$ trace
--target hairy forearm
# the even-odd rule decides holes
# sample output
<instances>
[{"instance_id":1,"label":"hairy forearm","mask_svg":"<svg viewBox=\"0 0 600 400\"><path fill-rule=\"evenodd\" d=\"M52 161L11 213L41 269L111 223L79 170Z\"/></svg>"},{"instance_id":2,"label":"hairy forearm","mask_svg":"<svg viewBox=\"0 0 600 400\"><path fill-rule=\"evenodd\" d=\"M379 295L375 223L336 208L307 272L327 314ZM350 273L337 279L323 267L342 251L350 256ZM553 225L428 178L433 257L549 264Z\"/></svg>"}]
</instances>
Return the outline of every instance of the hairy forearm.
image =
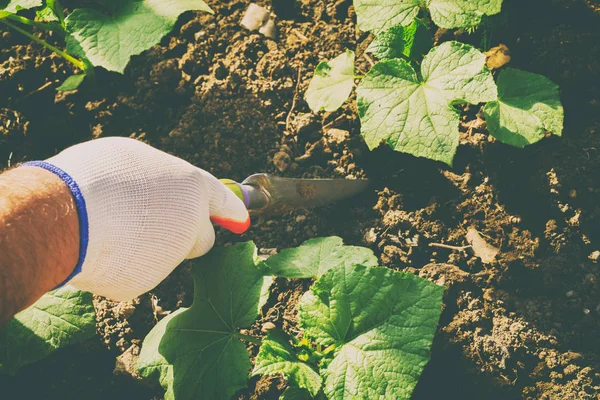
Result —
<instances>
[{"instance_id":1,"label":"hairy forearm","mask_svg":"<svg viewBox=\"0 0 600 400\"><path fill-rule=\"evenodd\" d=\"M73 270L77 262L79 250L79 230L77 211L70 191L63 181L54 174L41 168L33 167L22 167L5 172L0 175L0 326L17 313L34 303L39 297L65 280Z\"/></svg>"}]
</instances>

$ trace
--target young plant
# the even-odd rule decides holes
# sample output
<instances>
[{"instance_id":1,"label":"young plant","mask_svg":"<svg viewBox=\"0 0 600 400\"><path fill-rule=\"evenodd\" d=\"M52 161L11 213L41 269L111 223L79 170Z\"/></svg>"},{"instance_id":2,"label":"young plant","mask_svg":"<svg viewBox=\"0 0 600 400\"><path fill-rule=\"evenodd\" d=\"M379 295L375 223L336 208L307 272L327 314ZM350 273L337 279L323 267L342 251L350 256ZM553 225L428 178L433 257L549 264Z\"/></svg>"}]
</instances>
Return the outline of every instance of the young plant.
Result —
<instances>
[{"instance_id":1,"label":"young plant","mask_svg":"<svg viewBox=\"0 0 600 400\"><path fill-rule=\"evenodd\" d=\"M292 278L318 278L309 292L305 293L299 305L300 326L303 330L301 338L289 335L278 329L272 330L262 342L252 375L285 375L290 386L281 398L325 398L336 399L381 397L392 398L409 398L429 357L429 351L441 311L443 288L418 277L377 266L377 258L369 249L344 245L339 237L311 239L298 248L285 250L263 262L257 261L255 245L251 242L214 250L193 267L195 289L194 304L188 309L180 310L162 320L145 339L138 364L138 370L142 376L158 380L165 389L167 399L229 398L239 389L246 385L250 364L247 351L240 340L260 343L259 339L240 334L239 328L251 326L266 300L271 279L270 274Z\"/></svg>"},{"instance_id":2,"label":"young plant","mask_svg":"<svg viewBox=\"0 0 600 400\"><path fill-rule=\"evenodd\" d=\"M378 32L366 51L380 59L361 80L357 87L357 103L362 135L371 151L385 141L394 150L443 162L451 166L459 143L459 113L455 105L488 103L484 110L490 133L500 141L518 147L537 142L549 132L561 137L563 126L563 113L557 86L543 76L507 68L500 73L497 85L486 65L486 56L473 47L455 42L445 42L422 57L432 45L431 35L422 20L415 18L421 10L427 15L420 0L354 0L360 28ZM306 100L313 111L334 111L344 103L343 94L350 93L354 76L354 58L337 56L332 63L320 63L306 93ZM502 1L428 0L426 4L434 23L445 28L472 28L478 25L484 16L500 13ZM342 75L344 79L344 90L340 90L339 85Z\"/></svg>"},{"instance_id":3,"label":"young plant","mask_svg":"<svg viewBox=\"0 0 600 400\"><path fill-rule=\"evenodd\" d=\"M254 338L241 334L239 329L251 327L268 297L268 290L272 280L263 264L258 261L255 244L249 242L228 247L215 249L195 263L192 272L194 283L194 299L191 307L180 309L161 320L145 338L137 367L141 376L159 382L166 391L165 398L179 400L204 398L209 399L229 399L238 390L246 385L250 368L250 360L248 352L241 340L259 341Z\"/></svg>"},{"instance_id":4,"label":"young plant","mask_svg":"<svg viewBox=\"0 0 600 400\"><path fill-rule=\"evenodd\" d=\"M61 348L87 340L94 336L96 326L95 313L91 293L76 291L68 287L63 287L42 296L35 304L18 314L4 326L0 334L0 373L13 374L26 365L41 360Z\"/></svg>"},{"instance_id":5,"label":"young plant","mask_svg":"<svg viewBox=\"0 0 600 400\"><path fill-rule=\"evenodd\" d=\"M103 67L108 70L123 73L131 57L141 53L159 42L174 26L179 15L189 10L198 10L213 13L203 0L131 0L98 2L98 8L75 8L67 17L58 0L0 0L0 23L21 33L59 55L81 70L83 74L68 78L58 90L74 90L83 82L85 77L93 75L93 67ZM66 50L62 50L31 33L28 28L51 31L56 33L65 40ZM21 15L23 10L36 9L36 18L32 20Z\"/></svg>"},{"instance_id":6,"label":"young plant","mask_svg":"<svg viewBox=\"0 0 600 400\"><path fill-rule=\"evenodd\" d=\"M438 26L448 29L459 28L472 28L480 24L483 17L498 14L501 10L503 0L353 0L357 16L357 22L360 29L364 31L379 31L390 28L396 25L406 26L411 24L421 10L428 10L434 23Z\"/></svg>"}]
</instances>

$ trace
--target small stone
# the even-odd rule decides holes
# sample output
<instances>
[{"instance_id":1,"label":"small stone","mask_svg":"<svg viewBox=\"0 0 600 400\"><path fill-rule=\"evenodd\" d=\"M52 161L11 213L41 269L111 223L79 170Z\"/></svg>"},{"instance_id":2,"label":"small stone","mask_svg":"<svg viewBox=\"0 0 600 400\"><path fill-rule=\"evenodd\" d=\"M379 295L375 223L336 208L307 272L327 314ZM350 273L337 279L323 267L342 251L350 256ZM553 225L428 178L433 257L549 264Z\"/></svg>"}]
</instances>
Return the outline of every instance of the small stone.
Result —
<instances>
[{"instance_id":1,"label":"small stone","mask_svg":"<svg viewBox=\"0 0 600 400\"><path fill-rule=\"evenodd\" d=\"M320 126L317 116L311 113L302 113L295 116L291 122L292 128L296 135L303 136L310 136L314 133L318 133Z\"/></svg>"},{"instance_id":2,"label":"small stone","mask_svg":"<svg viewBox=\"0 0 600 400\"><path fill-rule=\"evenodd\" d=\"M277 36L277 29L274 21L270 19L269 18L259 29L259 33L263 34L266 37L271 39L276 40Z\"/></svg>"},{"instance_id":3,"label":"small stone","mask_svg":"<svg viewBox=\"0 0 600 400\"><path fill-rule=\"evenodd\" d=\"M275 324L271 322L267 322L264 324L263 325L261 329L261 332L266 333L275 328L276 328Z\"/></svg>"},{"instance_id":4,"label":"small stone","mask_svg":"<svg viewBox=\"0 0 600 400\"><path fill-rule=\"evenodd\" d=\"M365 242L370 245L374 244L377 240L377 235L374 228L371 228L365 233L364 238Z\"/></svg>"},{"instance_id":5,"label":"small stone","mask_svg":"<svg viewBox=\"0 0 600 400\"><path fill-rule=\"evenodd\" d=\"M268 20L269 16L269 12L264 8L254 3L250 3L242 20L240 24L243 27L251 31L257 30Z\"/></svg>"},{"instance_id":6,"label":"small stone","mask_svg":"<svg viewBox=\"0 0 600 400\"><path fill-rule=\"evenodd\" d=\"M131 345L126 351L116 358L115 367L113 373L116 375L129 375L135 378L139 378L136 367L137 361L139 357L139 349L137 345Z\"/></svg>"},{"instance_id":7,"label":"small stone","mask_svg":"<svg viewBox=\"0 0 600 400\"><path fill-rule=\"evenodd\" d=\"M339 129L335 128L333 128L326 131L326 135L328 136L330 142L336 143L337 144L341 144L346 141L349 137L350 135L348 131L346 130Z\"/></svg>"},{"instance_id":8,"label":"small stone","mask_svg":"<svg viewBox=\"0 0 600 400\"><path fill-rule=\"evenodd\" d=\"M279 151L275 154L273 158L273 163L277 169L281 172L283 172L288 169L292 161L290 155L284 152Z\"/></svg>"}]
</instances>

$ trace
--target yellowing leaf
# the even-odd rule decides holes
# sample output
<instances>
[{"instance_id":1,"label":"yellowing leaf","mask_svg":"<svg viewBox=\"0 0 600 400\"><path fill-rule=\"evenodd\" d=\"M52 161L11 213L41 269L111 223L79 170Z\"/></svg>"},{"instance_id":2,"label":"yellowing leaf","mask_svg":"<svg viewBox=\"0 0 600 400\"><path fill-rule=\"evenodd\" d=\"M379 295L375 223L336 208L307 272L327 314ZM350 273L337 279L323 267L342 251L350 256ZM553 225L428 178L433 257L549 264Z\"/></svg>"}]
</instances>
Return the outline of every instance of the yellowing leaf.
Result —
<instances>
[{"instance_id":1,"label":"yellowing leaf","mask_svg":"<svg viewBox=\"0 0 600 400\"><path fill-rule=\"evenodd\" d=\"M328 62L322 62L316 67L313 78L306 93L306 100L311 110L316 111L324 110L327 111L334 111L341 107L351 93L354 83L354 65L355 57L354 52L348 50Z\"/></svg>"}]
</instances>

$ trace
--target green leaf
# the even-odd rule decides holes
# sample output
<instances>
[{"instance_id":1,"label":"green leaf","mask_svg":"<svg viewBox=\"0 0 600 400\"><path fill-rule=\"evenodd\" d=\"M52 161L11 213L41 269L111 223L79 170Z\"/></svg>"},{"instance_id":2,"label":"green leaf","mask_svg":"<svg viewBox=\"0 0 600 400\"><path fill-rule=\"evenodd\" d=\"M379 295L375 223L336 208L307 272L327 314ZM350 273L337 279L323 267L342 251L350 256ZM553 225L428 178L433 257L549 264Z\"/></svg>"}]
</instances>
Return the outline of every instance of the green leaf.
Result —
<instances>
[{"instance_id":1,"label":"green leaf","mask_svg":"<svg viewBox=\"0 0 600 400\"><path fill-rule=\"evenodd\" d=\"M0 333L0 370L11 374L26 365L42 359L61 348L81 342L94 336L96 325L94 308L91 293L77 291L68 287L64 287L44 295L30 307L19 313L7 323Z\"/></svg>"},{"instance_id":2,"label":"green leaf","mask_svg":"<svg viewBox=\"0 0 600 400\"><path fill-rule=\"evenodd\" d=\"M300 324L305 330L306 335L321 345L336 345L335 357L321 374L325 380L324 392L329 399L368 398L382 398L405 399L409 398L430 356L429 352L441 312L443 288L412 274L395 272L387 268L344 265L327 271L301 299L299 312Z\"/></svg>"},{"instance_id":3,"label":"green leaf","mask_svg":"<svg viewBox=\"0 0 600 400\"><path fill-rule=\"evenodd\" d=\"M433 42L430 32L419 19L415 19L412 24L405 27L398 25L378 34L366 51L373 53L379 60L398 58L407 58L413 60L419 60L425 53L431 49Z\"/></svg>"},{"instance_id":4,"label":"green leaf","mask_svg":"<svg viewBox=\"0 0 600 400\"><path fill-rule=\"evenodd\" d=\"M355 0L354 4L357 15L357 21L360 29L364 31L378 31L388 29L396 25L408 26L418 14L425 0ZM503 0L427 0L426 4L436 25L448 29L473 27L479 25L484 15L493 15L500 12Z\"/></svg>"},{"instance_id":5,"label":"green leaf","mask_svg":"<svg viewBox=\"0 0 600 400\"><path fill-rule=\"evenodd\" d=\"M73 75L68 77L56 90L59 91L69 91L76 90L81 84L85 80L86 76L85 74L81 74L79 75Z\"/></svg>"},{"instance_id":6,"label":"green leaf","mask_svg":"<svg viewBox=\"0 0 600 400\"><path fill-rule=\"evenodd\" d=\"M140 376L159 381L166 391L165 398L181 400L202 398L211 399L228 399L238 390L246 385L250 366L250 359L246 348L239 338L238 329L250 326L255 321L262 306L266 302L272 278L264 275L264 271L256 256L256 247L251 241L228 247L214 249L195 264L191 272L195 288L193 305L188 309L181 309L160 321L145 339L137 366Z\"/></svg>"},{"instance_id":7,"label":"green leaf","mask_svg":"<svg viewBox=\"0 0 600 400\"><path fill-rule=\"evenodd\" d=\"M44 7L44 8L36 12L36 19L43 22L60 22L59 18L51 7Z\"/></svg>"},{"instance_id":8,"label":"green leaf","mask_svg":"<svg viewBox=\"0 0 600 400\"><path fill-rule=\"evenodd\" d=\"M323 110L328 111L334 111L341 107L351 93L354 83L354 67L355 55L353 51L348 50L328 62L320 62L316 68L305 97L308 104L312 111L318 111Z\"/></svg>"},{"instance_id":9,"label":"green leaf","mask_svg":"<svg viewBox=\"0 0 600 400\"><path fill-rule=\"evenodd\" d=\"M141 53L159 42L163 36L170 32L181 13L191 10L199 10L213 13L203 0L144 0L138 1L128 0L122 2L112 15L106 15L99 11L92 9L75 9L66 19L66 29L80 46L89 60L96 66L102 66L108 70L123 73L131 57ZM67 48L70 53L77 54L76 50L72 50L73 43L67 42Z\"/></svg>"},{"instance_id":10,"label":"green leaf","mask_svg":"<svg viewBox=\"0 0 600 400\"><path fill-rule=\"evenodd\" d=\"M357 16L357 23L360 29L364 31L377 31L389 29L396 25L408 26L418 14L422 0L354 0L354 5Z\"/></svg>"},{"instance_id":11,"label":"green leaf","mask_svg":"<svg viewBox=\"0 0 600 400\"><path fill-rule=\"evenodd\" d=\"M279 398L279 400L310 400L314 398L314 397L310 395L308 391L304 389L293 387L288 387L282 394Z\"/></svg>"},{"instance_id":12,"label":"green leaf","mask_svg":"<svg viewBox=\"0 0 600 400\"><path fill-rule=\"evenodd\" d=\"M498 78L498 100L488 103L484 109L487 126L491 134L502 142L517 147L523 147L541 140L545 135L546 130L558 136L562 135L564 116L564 111L561 103L558 86L544 76L515 69L507 68L502 71Z\"/></svg>"},{"instance_id":13,"label":"green leaf","mask_svg":"<svg viewBox=\"0 0 600 400\"><path fill-rule=\"evenodd\" d=\"M385 60L376 64L362 80L357 89L358 114L361 120L361 132L370 150L376 147L385 140L394 150L451 164L459 143L459 113L451 104L466 103L476 104L497 99L497 90L491 74L485 65L486 57L473 47L456 42L446 42L430 51L425 57L421 65L421 79L407 61L400 59Z\"/></svg>"},{"instance_id":14,"label":"green leaf","mask_svg":"<svg viewBox=\"0 0 600 400\"><path fill-rule=\"evenodd\" d=\"M299 360L293 348L289 343L290 337L282 331L273 329L264 340L257 356L252 376L261 375L277 375L282 372L291 386L306 389L313 397L317 395L321 388L322 384L322 380L319 374L309 365Z\"/></svg>"},{"instance_id":15,"label":"green leaf","mask_svg":"<svg viewBox=\"0 0 600 400\"><path fill-rule=\"evenodd\" d=\"M33 8L42 6L42 0L13 0L8 2L3 8L3 10L8 12L15 13L18 11Z\"/></svg>"},{"instance_id":16,"label":"green leaf","mask_svg":"<svg viewBox=\"0 0 600 400\"><path fill-rule=\"evenodd\" d=\"M440 27L448 29L459 28L467 28L474 27L480 24L483 16L486 15L490 16L500 13L502 5L502 0L430 0L428 7L430 11L432 20Z\"/></svg>"},{"instance_id":17,"label":"green leaf","mask_svg":"<svg viewBox=\"0 0 600 400\"><path fill-rule=\"evenodd\" d=\"M378 260L371 250L363 247L351 246L345 246L342 239L338 237L327 237L307 240L300 247L287 249L267 259L265 263L273 275L288 278L315 278L319 277L329 269L343 265L361 264L367 266L378 266Z\"/></svg>"}]
</instances>

